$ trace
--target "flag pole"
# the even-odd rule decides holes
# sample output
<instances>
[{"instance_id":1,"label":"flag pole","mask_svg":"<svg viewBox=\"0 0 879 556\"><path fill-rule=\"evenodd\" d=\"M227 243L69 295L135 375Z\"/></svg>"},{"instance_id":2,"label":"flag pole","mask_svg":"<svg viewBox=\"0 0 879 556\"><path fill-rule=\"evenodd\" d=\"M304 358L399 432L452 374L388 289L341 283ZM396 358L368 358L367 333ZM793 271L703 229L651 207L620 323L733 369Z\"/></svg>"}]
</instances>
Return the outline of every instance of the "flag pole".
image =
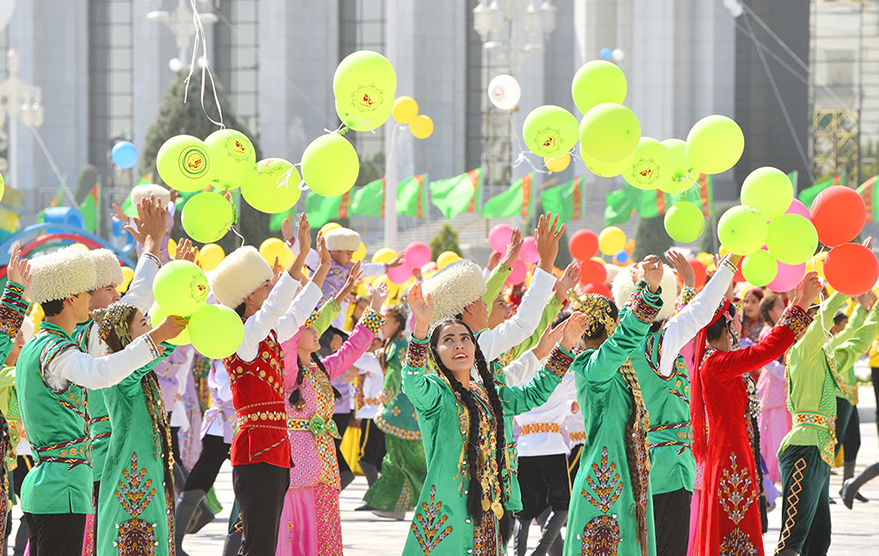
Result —
<instances>
[{"instance_id":1,"label":"flag pole","mask_svg":"<svg viewBox=\"0 0 879 556\"><path fill-rule=\"evenodd\" d=\"M401 126L398 124L393 126L390 142L390 147L386 163L385 190L385 216L384 220L385 234L385 247L397 251L397 235L398 231L396 203L398 179L397 176L397 166L395 158L397 129Z\"/></svg>"}]
</instances>

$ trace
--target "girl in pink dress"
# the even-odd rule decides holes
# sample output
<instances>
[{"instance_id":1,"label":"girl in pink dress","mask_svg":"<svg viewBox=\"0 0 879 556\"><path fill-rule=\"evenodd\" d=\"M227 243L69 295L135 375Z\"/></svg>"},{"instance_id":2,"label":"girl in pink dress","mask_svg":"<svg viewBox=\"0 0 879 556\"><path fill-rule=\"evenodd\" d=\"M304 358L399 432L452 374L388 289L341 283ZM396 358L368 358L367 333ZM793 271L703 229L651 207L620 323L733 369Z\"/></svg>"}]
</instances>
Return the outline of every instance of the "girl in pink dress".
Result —
<instances>
[{"instance_id":1,"label":"girl in pink dress","mask_svg":"<svg viewBox=\"0 0 879 556\"><path fill-rule=\"evenodd\" d=\"M758 426L760 430L760 451L767 468L766 475L772 483L781 483L781 476L777 456L777 452L783 438L792 428L791 416L787 407L787 383L785 379L785 366L782 358L766 365L760 374L757 384L757 391L760 402L760 413L758 419ZM760 302L760 310L766 325L760 337L761 342L769 332L784 312L786 305L784 296L771 292Z\"/></svg>"}]
</instances>

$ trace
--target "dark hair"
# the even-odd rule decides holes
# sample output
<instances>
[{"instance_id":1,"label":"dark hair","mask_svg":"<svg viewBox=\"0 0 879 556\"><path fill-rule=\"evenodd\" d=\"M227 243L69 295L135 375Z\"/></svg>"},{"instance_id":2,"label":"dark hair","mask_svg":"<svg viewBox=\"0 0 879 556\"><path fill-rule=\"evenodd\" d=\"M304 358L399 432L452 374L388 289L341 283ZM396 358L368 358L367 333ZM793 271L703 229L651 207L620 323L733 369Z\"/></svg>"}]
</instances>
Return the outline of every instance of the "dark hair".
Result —
<instances>
[{"instance_id":1,"label":"dark hair","mask_svg":"<svg viewBox=\"0 0 879 556\"><path fill-rule=\"evenodd\" d=\"M59 315L63 311L64 307L64 303L65 299L59 299L44 302L40 304L46 317L53 317Z\"/></svg>"},{"instance_id":2,"label":"dark hair","mask_svg":"<svg viewBox=\"0 0 879 556\"><path fill-rule=\"evenodd\" d=\"M835 316L834 317L834 325L838 326L838 325L844 321L849 319L848 315L842 312L837 312Z\"/></svg>"},{"instance_id":3,"label":"dark hair","mask_svg":"<svg viewBox=\"0 0 879 556\"><path fill-rule=\"evenodd\" d=\"M116 328L114 327L109 327L107 337L104 341L113 353L116 353L123 350L126 346L123 346L117 335ZM129 315L127 324L130 328L138 311L135 310Z\"/></svg>"},{"instance_id":4,"label":"dark hair","mask_svg":"<svg viewBox=\"0 0 879 556\"><path fill-rule=\"evenodd\" d=\"M239 305L234 308L234 310L240 317L244 317L245 312L246 310L246 306L245 302L241 302Z\"/></svg>"},{"instance_id":5,"label":"dark hair","mask_svg":"<svg viewBox=\"0 0 879 556\"><path fill-rule=\"evenodd\" d=\"M396 321L398 325L397 329L392 338L383 339L382 344L383 349L378 359L382 369L385 371L387 370L387 350L405 331L407 315L404 309L400 306L393 306L385 309L387 319Z\"/></svg>"},{"instance_id":6,"label":"dark hair","mask_svg":"<svg viewBox=\"0 0 879 556\"><path fill-rule=\"evenodd\" d=\"M295 388L291 393L288 400L291 406L299 406L305 402L301 398L301 388L303 377L306 367L296 354L298 371ZM322 372L327 373L326 369L317 353L317 352L311 354L312 361Z\"/></svg>"},{"instance_id":7,"label":"dark hair","mask_svg":"<svg viewBox=\"0 0 879 556\"><path fill-rule=\"evenodd\" d=\"M729 322L726 317L721 317L713 324L706 328L706 338L708 342L711 342L719 339L725 332L729 330ZM731 304L726 312L731 318L735 316L736 313L735 306Z\"/></svg>"},{"instance_id":8,"label":"dark hair","mask_svg":"<svg viewBox=\"0 0 879 556\"><path fill-rule=\"evenodd\" d=\"M467 491L467 511L477 524L481 524L482 514L482 487L478 477L477 470L479 465L478 442L473 440L479 437L480 415L474 395L460 383L443 363L437 351L440 334L446 326L457 324L464 326L474 344L476 367L489 398L496 425L496 450L495 455L498 471L498 482L501 488L501 504L507 503L506 481L503 472L505 468L505 431L504 414L491 371L470 327L460 319L450 318L440 322L432 330L429 343L432 357L443 376L447 379L458 398L467 408L469 415L469 431L467 439L467 472L469 476ZM510 531L509 511L505 511L501 524L501 531L505 544L508 539Z\"/></svg>"},{"instance_id":9,"label":"dark hair","mask_svg":"<svg viewBox=\"0 0 879 556\"><path fill-rule=\"evenodd\" d=\"M746 292L744 296L745 298L749 295L754 295L757 299L759 303L764 297L764 291L758 288L752 288Z\"/></svg>"},{"instance_id":10,"label":"dark hair","mask_svg":"<svg viewBox=\"0 0 879 556\"><path fill-rule=\"evenodd\" d=\"M771 293L763 297L760 303L760 309L761 315L765 323L770 326L774 326L775 323L771 320L769 313L775 305L776 302L783 302L783 296L777 293Z\"/></svg>"}]
</instances>

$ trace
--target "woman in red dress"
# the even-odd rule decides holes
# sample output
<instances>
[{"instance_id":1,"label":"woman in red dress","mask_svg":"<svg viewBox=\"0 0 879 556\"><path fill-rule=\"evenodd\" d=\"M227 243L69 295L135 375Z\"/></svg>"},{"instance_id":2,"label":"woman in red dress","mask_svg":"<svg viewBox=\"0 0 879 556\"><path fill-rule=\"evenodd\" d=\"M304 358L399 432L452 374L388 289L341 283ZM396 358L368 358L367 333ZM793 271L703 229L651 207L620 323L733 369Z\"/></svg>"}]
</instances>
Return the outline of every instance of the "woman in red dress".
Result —
<instances>
[{"instance_id":1,"label":"woman in red dress","mask_svg":"<svg viewBox=\"0 0 879 556\"><path fill-rule=\"evenodd\" d=\"M736 350L742 324L728 300L724 300L712 323L701 331L696 339L696 361L702 363L694 374L692 416L694 436L693 448L697 461L704 462L705 468L695 546L696 556L743 554L764 556L759 501L761 478L755 463L756 430L753 423L759 408L755 384L749 373L780 357L792 346L798 335L812 320L800 306L807 305L821 290L816 273L806 275L797 288L794 300L773 328L762 341L748 348ZM705 417L707 415L707 440Z\"/></svg>"}]
</instances>

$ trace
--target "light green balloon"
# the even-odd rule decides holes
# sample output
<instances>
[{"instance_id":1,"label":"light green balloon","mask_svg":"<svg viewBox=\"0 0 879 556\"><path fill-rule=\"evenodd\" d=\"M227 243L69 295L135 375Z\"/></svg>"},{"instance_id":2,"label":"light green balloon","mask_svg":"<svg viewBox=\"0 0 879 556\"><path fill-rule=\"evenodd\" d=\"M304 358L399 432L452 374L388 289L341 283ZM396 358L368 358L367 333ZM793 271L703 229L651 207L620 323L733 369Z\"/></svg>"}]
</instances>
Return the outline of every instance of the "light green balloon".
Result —
<instances>
[{"instance_id":1,"label":"light green balloon","mask_svg":"<svg viewBox=\"0 0 879 556\"><path fill-rule=\"evenodd\" d=\"M796 265L804 263L814 255L818 245L818 236L815 226L806 218L797 214L783 214L773 219L769 224L766 245L769 251L781 264Z\"/></svg>"},{"instance_id":2,"label":"light green balloon","mask_svg":"<svg viewBox=\"0 0 879 556\"><path fill-rule=\"evenodd\" d=\"M200 308L190 319L188 328L193 347L204 356L211 359L222 359L230 356L240 348L244 338L244 329L242 320L234 310L224 306L211 304Z\"/></svg>"},{"instance_id":3,"label":"light green balloon","mask_svg":"<svg viewBox=\"0 0 879 556\"><path fill-rule=\"evenodd\" d=\"M257 173L254 178L244 182L240 189L245 201L258 211L270 214L285 212L292 208L298 200L301 194L299 187L301 179L299 172L290 162L277 158L266 158L257 163Z\"/></svg>"},{"instance_id":4,"label":"light green balloon","mask_svg":"<svg viewBox=\"0 0 879 556\"><path fill-rule=\"evenodd\" d=\"M590 109L599 104L607 102L620 104L624 102L627 92L627 80L622 70L615 64L602 60L593 60L581 66L574 76L572 83L572 97L577 108L582 114L586 114Z\"/></svg>"},{"instance_id":5,"label":"light green balloon","mask_svg":"<svg viewBox=\"0 0 879 556\"><path fill-rule=\"evenodd\" d=\"M741 203L759 210L770 221L783 214L790 206L794 196L793 186L790 178L781 170L771 167L761 167L751 172L744 181L741 192ZM788 264L800 264L798 263L784 263Z\"/></svg>"},{"instance_id":6,"label":"light green balloon","mask_svg":"<svg viewBox=\"0 0 879 556\"><path fill-rule=\"evenodd\" d=\"M181 223L187 234L195 241L202 243L212 243L224 237L230 228L233 220L233 210L228 200L220 194L212 192L203 192L195 195L187 201L181 213Z\"/></svg>"},{"instance_id":7,"label":"light green balloon","mask_svg":"<svg viewBox=\"0 0 879 556\"><path fill-rule=\"evenodd\" d=\"M685 201L680 201L669 208L665 215L664 220L665 229L670 237L677 242L682 243L689 243L699 238L703 233L705 224L705 220L701 210L695 204Z\"/></svg>"},{"instance_id":8,"label":"light green balloon","mask_svg":"<svg viewBox=\"0 0 879 556\"><path fill-rule=\"evenodd\" d=\"M776 277L778 272L778 264L775 258L767 251L761 249L744 258L742 264L742 275L749 283L757 287L762 287L767 285L773 281Z\"/></svg>"},{"instance_id":9,"label":"light green balloon","mask_svg":"<svg viewBox=\"0 0 879 556\"><path fill-rule=\"evenodd\" d=\"M579 135L583 151L594 159L607 163L616 162L631 156L636 148L641 137L641 128L637 116L628 108L618 103L601 103L590 109L584 116L580 123Z\"/></svg>"},{"instance_id":10,"label":"light green balloon","mask_svg":"<svg viewBox=\"0 0 879 556\"><path fill-rule=\"evenodd\" d=\"M160 176L167 185L181 192L192 192L201 190L210 185L213 178L212 158L210 150L206 144L198 138L188 135L177 135L167 140L160 148L157 154L156 164Z\"/></svg>"},{"instance_id":11,"label":"light green balloon","mask_svg":"<svg viewBox=\"0 0 879 556\"><path fill-rule=\"evenodd\" d=\"M671 157L668 150L661 142L649 137L642 137L635 151L631 164L623 171L622 176L626 182L637 188L645 190L653 190L670 181L673 171Z\"/></svg>"},{"instance_id":12,"label":"light green balloon","mask_svg":"<svg viewBox=\"0 0 879 556\"><path fill-rule=\"evenodd\" d=\"M188 318L205 304L209 293L209 285L204 271L191 261L176 260L165 264L158 272L153 283L153 291L154 297L159 306L169 314Z\"/></svg>"},{"instance_id":13,"label":"light green balloon","mask_svg":"<svg viewBox=\"0 0 879 556\"><path fill-rule=\"evenodd\" d=\"M363 114L359 116L350 114L344 111L337 101L336 104L336 111L339 118L342 123L353 131L364 132L370 132L375 130L388 121L393 112L394 103L385 103L378 109L368 114Z\"/></svg>"},{"instance_id":14,"label":"light green balloon","mask_svg":"<svg viewBox=\"0 0 879 556\"><path fill-rule=\"evenodd\" d=\"M360 164L356 151L349 141L337 133L333 132L319 137L310 143L302 155L302 176L309 188L317 194L327 197L339 196L350 190L356 181L359 174Z\"/></svg>"},{"instance_id":15,"label":"light green balloon","mask_svg":"<svg viewBox=\"0 0 879 556\"><path fill-rule=\"evenodd\" d=\"M239 187L247 174L253 171L256 163L256 155L254 147L249 138L241 132L228 128L214 131L204 141L211 152L211 160L214 166L212 173L215 185L225 190L233 190Z\"/></svg>"},{"instance_id":16,"label":"light green balloon","mask_svg":"<svg viewBox=\"0 0 879 556\"><path fill-rule=\"evenodd\" d=\"M712 115L699 120L689 131L687 139L687 156L691 166L706 174L716 174L724 172L733 167L741 158L744 148L744 135L737 123L728 117L717 115Z\"/></svg>"},{"instance_id":17,"label":"light green balloon","mask_svg":"<svg viewBox=\"0 0 879 556\"><path fill-rule=\"evenodd\" d=\"M575 117L565 109L554 105L544 105L533 110L525 119L523 125L523 135L526 145L534 154L546 158L553 158L562 155L572 149L578 140L579 125Z\"/></svg>"},{"instance_id":18,"label":"light green balloon","mask_svg":"<svg viewBox=\"0 0 879 556\"><path fill-rule=\"evenodd\" d=\"M160 324L169 314L160 307L155 301L149 310L150 325L154 328ZM178 336L166 341L171 344L179 346L191 344L191 342L188 331L188 325Z\"/></svg>"},{"instance_id":19,"label":"light green balloon","mask_svg":"<svg viewBox=\"0 0 879 556\"><path fill-rule=\"evenodd\" d=\"M612 177L620 175L631 163L632 159L632 155L619 161L609 163L597 160L583 151L581 143L580 148L580 155L583 162L588 169L598 176L603 177Z\"/></svg>"},{"instance_id":20,"label":"light green balloon","mask_svg":"<svg viewBox=\"0 0 879 556\"><path fill-rule=\"evenodd\" d=\"M720 219L718 223L718 237L722 245L732 253L740 255L750 255L762 247L766 241L768 226L765 217L757 210L747 206L739 205L727 210Z\"/></svg>"},{"instance_id":21,"label":"light green balloon","mask_svg":"<svg viewBox=\"0 0 879 556\"><path fill-rule=\"evenodd\" d=\"M389 60L377 52L366 50L362 50L350 54L341 61L333 76L333 90L337 104L345 113L367 119L387 104L393 107L397 82L396 74L393 66Z\"/></svg>"}]
</instances>

